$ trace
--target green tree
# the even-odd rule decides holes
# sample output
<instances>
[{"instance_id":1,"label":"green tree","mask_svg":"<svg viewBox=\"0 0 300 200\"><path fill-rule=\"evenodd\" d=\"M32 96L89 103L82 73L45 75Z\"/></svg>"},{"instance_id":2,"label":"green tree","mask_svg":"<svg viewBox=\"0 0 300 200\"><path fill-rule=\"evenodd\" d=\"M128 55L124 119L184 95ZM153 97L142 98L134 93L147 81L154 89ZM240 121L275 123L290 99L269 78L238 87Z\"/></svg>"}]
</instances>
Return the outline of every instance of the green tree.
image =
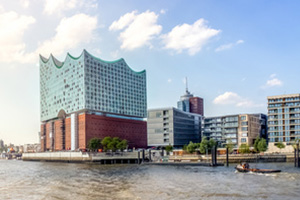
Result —
<instances>
[{"instance_id":1,"label":"green tree","mask_svg":"<svg viewBox=\"0 0 300 200\"><path fill-rule=\"evenodd\" d=\"M202 141L201 141L199 149L200 150L200 154L201 152L202 154L206 152L206 149L209 149L209 142L206 137L203 137Z\"/></svg>"},{"instance_id":2,"label":"green tree","mask_svg":"<svg viewBox=\"0 0 300 200\"><path fill-rule=\"evenodd\" d=\"M88 143L88 148L93 151L97 151L96 150L101 148L101 139L95 137L95 138L90 139Z\"/></svg>"},{"instance_id":3,"label":"green tree","mask_svg":"<svg viewBox=\"0 0 300 200\"><path fill-rule=\"evenodd\" d=\"M117 146L121 141L120 138L116 137L114 137L114 139L113 137L111 141L107 146L108 149L113 151L114 152L118 149Z\"/></svg>"},{"instance_id":4,"label":"green tree","mask_svg":"<svg viewBox=\"0 0 300 200\"><path fill-rule=\"evenodd\" d=\"M187 147L187 151L188 153L192 153L195 152L196 149L198 145L196 144L198 143L193 143L191 140Z\"/></svg>"},{"instance_id":5,"label":"green tree","mask_svg":"<svg viewBox=\"0 0 300 200\"><path fill-rule=\"evenodd\" d=\"M243 154L248 153L250 153L250 148L248 144L241 144L239 148L239 153Z\"/></svg>"},{"instance_id":6,"label":"green tree","mask_svg":"<svg viewBox=\"0 0 300 200\"><path fill-rule=\"evenodd\" d=\"M209 150L210 150L217 145L216 141L215 140L211 138L209 141Z\"/></svg>"},{"instance_id":7,"label":"green tree","mask_svg":"<svg viewBox=\"0 0 300 200\"><path fill-rule=\"evenodd\" d=\"M122 151L127 148L128 144L127 140L124 139L121 141L116 145L117 149L120 149Z\"/></svg>"},{"instance_id":8,"label":"green tree","mask_svg":"<svg viewBox=\"0 0 300 200\"><path fill-rule=\"evenodd\" d=\"M258 145L261 140L261 139L258 135L257 138L255 140L254 144L254 148L255 152L259 152L259 150Z\"/></svg>"},{"instance_id":9,"label":"green tree","mask_svg":"<svg viewBox=\"0 0 300 200\"><path fill-rule=\"evenodd\" d=\"M277 148L281 149L285 148L285 146L283 142L279 142L276 144Z\"/></svg>"},{"instance_id":10,"label":"green tree","mask_svg":"<svg viewBox=\"0 0 300 200\"><path fill-rule=\"evenodd\" d=\"M183 150L186 151L187 151L187 145L186 143L183 147Z\"/></svg>"},{"instance_id":11,"label":"green tree","mask_svg":"<svg viewBox=\"0 0 300 200\"><path fill-rule=\"evenodd\" d=\"M263 152L267 150L267 144L265 139L263 138L261 138L257 146L259 152Z\"/></svg>"},{"instance_id":12,"label":"green tree","mask_svg":"<svg viewBox=\"0 0 300 200\"><path fill-rule=\"evenodd\" d=\"M230 140L229 138L228 143L227 142L225 147L228 148L229 153L232 153L233 151L234 145L231 139Z\"/></svg>"},{"instance_id":13,"label":"green tree","mask_svg":"<svg viewBox=\"0 0 300 200\"><path fill-rule=\"evenodd\" d=\"M107 151L108 149L108 144L112 142L112 138L107 136L107 137L104 138L101 142L102 145L104 149L104 151Z\"/></svg>"},{"instance_id":14,"label":"green tree","mask_svg":"<svg viewBox=\"0 0 300 200\"><path fill-rule=\"evenodd\" d=\"M169 152L172 152L173 150L173 146L169 144L169 145L165 147L166 152L169 154Z\"/></svg>"}]
</instances>

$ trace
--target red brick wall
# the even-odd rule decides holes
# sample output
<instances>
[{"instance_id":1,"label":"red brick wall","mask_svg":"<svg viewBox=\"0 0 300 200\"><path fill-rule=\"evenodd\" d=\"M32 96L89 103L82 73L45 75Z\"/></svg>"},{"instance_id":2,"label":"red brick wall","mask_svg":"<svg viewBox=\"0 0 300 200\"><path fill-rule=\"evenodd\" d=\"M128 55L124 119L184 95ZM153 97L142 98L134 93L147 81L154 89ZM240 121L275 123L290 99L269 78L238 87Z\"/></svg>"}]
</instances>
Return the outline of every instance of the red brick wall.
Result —
<instances>
[{"instance_id":1,"label":"red brick wall","mask_svg":"<svg viewBox=\"0 0 300 200\"><path fill-rule=\"evenodd\" d=\"M51 146L49 134L50 132L50 122L46 123L46 149L50 149L50 144Z\"/></svg>"},{"instance_id":2,"label":"red brick wall","mask_svg":"<svg viewBox=\"0 0 300 200\"><path fill-rule=\"evenodd\" d=\"M65 148L68 149L66 150L71 149L71 120L70 118L66 118L65 121Z\"/></svg>"},{"instance_id":3,"label":"red brick wall","mask_svg":"<svg viewBox=\"0 0 300 200\"><path fill-rule=\"evenodd\" d=\"M55 151L58 151L63 150L63 130L62 128L63 124L63 120L61 119L57 120L54 123L55 136L54 141L55 142L54 145L55 145L54 147Z\"/></svg>"},{"instance_id":4,"label":"red brick wall","mask_svg":"<svg viewBox=\"0 0 300 200\"><path fill-rule=\"evenodd\" d=\"M45 124L41 124L40 134L41 132L40 137L41 135L40 141L41 147L41 151L45 151L46 149L46 142L45 144L46 140L46 135L45 128Z\"/></svg>"},{"instance_id":5,"label":"red brick wall","mask_svg":"<svg viewBox=\"0 0 300 200\"><path fill-rule=\"evenodd\" d=\"M86 118L86 143L93 137L98 137L102 139L107 136L114 137L118 137L122 139L128 140L129 148L135 147L136 148L147 148L147 125L145 121L141 121L125 119L114 118L94 115L85 114Z\"/></svg>"},{"instance_id":6,"label":"red brick wall","mask_svg":"<svg viewBox=\"0 0 300 200\"><path fill-rule=\"evenodd\" d=\"M78 116L78 147L81 149L85 149L86 147L87 142L86 139L86 114L81 114L79 115Z\"/></svg>"},{"instance_id":7,"label":"red brick wall","mask_svg":"<svg viewBox=\"0 0 300 200\"><path fill-rule=\"evenodd\" d=\"M117 137L128 140L129 148L147 148L147 125L145 121L141 121L125 119L114 118L94 115L86 114L79 114L78 117L78 145L80 149L85 149L89 140L94 137L97 137L102 139L107 136L113 137ZM56 120L54 123L55 132L54 136L55 146L55 151L63 150L62 139L62 132L61 128L62 124L62 120ZM65 118L65 149L71 149L71 118ZM41 127L41 135L45 134L46 148L42 146L42 150L50 149L50 139L49 135L50 129L50 121L45 126L45 133L42 132L42 124Z\"/></svg>"}]
</instances>

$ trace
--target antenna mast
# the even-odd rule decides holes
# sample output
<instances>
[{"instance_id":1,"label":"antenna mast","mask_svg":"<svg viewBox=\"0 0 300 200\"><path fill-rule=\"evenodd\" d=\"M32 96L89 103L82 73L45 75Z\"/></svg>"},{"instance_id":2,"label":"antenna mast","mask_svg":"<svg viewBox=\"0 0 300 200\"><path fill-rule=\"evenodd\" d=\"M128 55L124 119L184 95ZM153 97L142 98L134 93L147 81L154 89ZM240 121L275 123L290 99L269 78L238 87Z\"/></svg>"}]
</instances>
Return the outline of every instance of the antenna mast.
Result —
<instances>
[{"instance_id":1,"label":"antenna mast","mask_svg":"<svg viewBox=\"0 0 300 200\"><path fill-rule=\"evenodd\" d=\"M185 77L186 81L185 80L186 84L186 93L188 93L188 82L187 77Z\"/></svg>"}]
</instances>

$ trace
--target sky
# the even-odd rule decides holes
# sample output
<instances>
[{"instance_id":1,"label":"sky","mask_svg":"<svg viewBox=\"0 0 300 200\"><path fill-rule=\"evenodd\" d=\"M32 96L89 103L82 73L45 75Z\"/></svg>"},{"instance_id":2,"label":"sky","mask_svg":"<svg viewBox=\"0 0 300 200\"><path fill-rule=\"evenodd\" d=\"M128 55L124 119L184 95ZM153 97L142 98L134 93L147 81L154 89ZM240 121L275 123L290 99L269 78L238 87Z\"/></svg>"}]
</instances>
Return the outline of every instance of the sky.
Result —
<instances>
[{"instance_id":1,"label":"sky","mask_svg":"<svg viewBox=\"0 0 300 200\"><path fill-rule=\"evenodd\" d=\"M206 117L230 114L267 112L267 96L300 93L299 83L300 65L300 22L299 1L265 0L232 0L228 1L218 0L151 0L112 0L108 1L84 0L0 0L0 137L5 143L24 144L38 142L38 133L40 129L39 68L39 54L49 58L50 53L63 62L68 52L76 58L85 49L95 56L108 61L124 58L128 65L136 71L147 70L147 103L149 108L176 107L178 99L185 93L185 77L188 77L188 88L191 93L204 99L204 112Z\"/></svg>"}]
</instances>

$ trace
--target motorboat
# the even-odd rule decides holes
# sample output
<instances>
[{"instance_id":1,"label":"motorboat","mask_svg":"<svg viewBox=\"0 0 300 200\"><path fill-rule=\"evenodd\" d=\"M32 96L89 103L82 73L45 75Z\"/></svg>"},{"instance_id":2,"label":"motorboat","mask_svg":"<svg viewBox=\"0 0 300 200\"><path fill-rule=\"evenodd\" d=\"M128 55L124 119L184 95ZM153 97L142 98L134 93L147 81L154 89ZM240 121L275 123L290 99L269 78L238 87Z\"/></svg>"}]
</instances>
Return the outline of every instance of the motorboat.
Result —
<instances>
[{"instance_id":1,"label":"motorboat","mask_svg":"<svg viewBox=\"0 0 300 200\"><path fill-rule=\"evenodd\" d=\"M238 172L242 172L246 173L247 172L262 173L277 173L282 171L280 170L270 169L266 169L250 168L250 167L248 163L242 163L238 165L235 168Z\"/></svg>"}]
</instances>

